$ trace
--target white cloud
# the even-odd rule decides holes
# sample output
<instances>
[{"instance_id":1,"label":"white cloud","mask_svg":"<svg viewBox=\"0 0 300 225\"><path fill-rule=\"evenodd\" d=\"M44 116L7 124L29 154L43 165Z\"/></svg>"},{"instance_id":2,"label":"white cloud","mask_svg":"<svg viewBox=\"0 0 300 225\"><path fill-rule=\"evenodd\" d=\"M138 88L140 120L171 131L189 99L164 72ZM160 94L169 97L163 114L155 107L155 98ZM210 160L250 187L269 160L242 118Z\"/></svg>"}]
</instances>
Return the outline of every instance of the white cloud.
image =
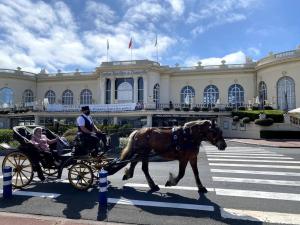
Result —
<instances>
[{"instance_id":1,"label":"white cloud","mask_svg":"<svg viewBox=\"0 0 300 225\"><path fill-rule=\"evenodd\" d=\"M185 9L185 5L183 0L168 0L168 1L172 7L173 10L175 14L179 15L179 16L183 14Z\"/></svg>"},{"instance_id":2,"label":"white cloud","mask_svg":"<svg viewBox=\"0 0 300 225\"><path fill-rule=\"evenodd\" d=\"M261 52L259 51L261 50L255 47L250 47L246 50L248 51L250 55L255 55L256 56L260 55Z\"/></svg>"},{"instance_id":3,"label":"white cloud","mask_svg":"<svg viewBox=\"0 0 300 225\"><path fill-rule=\"evenodd\" d=\"M200 59L199 57L193 56L188 58L185 62L185 66L197 66L199 61L201 61L203 66L208 65L220 65L222 64L221 61L224 60L226 61L226 64L242 64L246 62L246 56L244 52L240 51L232 53L231 53L222 57L215 57Z\"/></svg>"}]
</instances>

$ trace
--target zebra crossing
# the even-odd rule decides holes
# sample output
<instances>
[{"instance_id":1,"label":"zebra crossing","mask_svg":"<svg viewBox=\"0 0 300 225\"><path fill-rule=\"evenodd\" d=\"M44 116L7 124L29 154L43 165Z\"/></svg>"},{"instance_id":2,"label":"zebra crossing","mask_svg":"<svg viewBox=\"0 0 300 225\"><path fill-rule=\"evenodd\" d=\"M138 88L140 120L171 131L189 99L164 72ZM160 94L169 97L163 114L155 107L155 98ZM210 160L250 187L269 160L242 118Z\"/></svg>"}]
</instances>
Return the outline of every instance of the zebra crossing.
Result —
<instances>
[{"instance_id":1,"label":"zebra crossing","mask_svg":"<svg viewBox=\"0 0 300 225\"><path fill-rule=\"evenodd\" d=\"M230 199L234 198L236 201L241 202L240 206L247 201L253 200L258 206L261 201L261 205L266 205L266 201L271 201L270 210L263 206L261 210L252 209L246 207L234 208L236 207L228 208L223 202L221 213L222 217L232 219L236 218L248 220L286 224L300 224L300 215L295 213L290 213L284 212L284 208L280 208L275 206L287 206L300 208L300 192L299 188L300 184L300 161L284 154L275 153L267 149L255 147L228 147L223 153L212 146L205 146L204 148L210 171L214 189L216 196Z\"/></svg>"}]
</instances>

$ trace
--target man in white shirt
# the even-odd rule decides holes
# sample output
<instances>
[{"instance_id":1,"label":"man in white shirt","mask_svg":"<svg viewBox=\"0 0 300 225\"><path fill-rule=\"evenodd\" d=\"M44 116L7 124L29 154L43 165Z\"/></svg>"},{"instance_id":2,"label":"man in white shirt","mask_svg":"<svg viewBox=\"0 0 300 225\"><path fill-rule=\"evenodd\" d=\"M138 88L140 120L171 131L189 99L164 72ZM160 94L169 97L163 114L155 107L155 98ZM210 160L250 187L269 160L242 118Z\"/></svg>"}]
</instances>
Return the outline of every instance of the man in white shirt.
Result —
<instances>
[{"instance_id":1,"label":"man in white shirt","mask_svg":"<svg viewBox=\"0 0 300 225\"><path fill-rule=\"evenodd\" d=\"M104 149L106 150L108 149L106 135L99 130L95 125L93 122L92 118L90 116L90 111L89 106L84 106L81 108L82 114L77 119L78 132L79 136L83 141L85 143L91 145L92 148L95 148L96 154L98 153L98 145L100 140L102 141L104 145Z\"/></svg>"}]
</instances>

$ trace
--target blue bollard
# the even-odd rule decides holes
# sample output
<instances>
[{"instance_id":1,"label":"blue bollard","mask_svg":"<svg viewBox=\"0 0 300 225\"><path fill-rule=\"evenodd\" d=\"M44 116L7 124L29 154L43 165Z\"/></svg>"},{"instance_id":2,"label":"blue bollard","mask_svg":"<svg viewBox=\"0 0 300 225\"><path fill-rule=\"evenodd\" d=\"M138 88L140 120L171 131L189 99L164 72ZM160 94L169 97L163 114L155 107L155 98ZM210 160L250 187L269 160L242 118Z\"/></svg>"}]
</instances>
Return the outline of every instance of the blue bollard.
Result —
<instances>
[{"instance_id":1,"label":"blue bollard","mask_svg":"<svg viewBox=\"0 0 300 225\"><path fill-rule=\"evenodd\" d=\"M6 198L11 198L12 196L12 167L7 166L3 168L3 198L8 199Z\"/></svg>"},{"instance_id":2,"label":"blue bollard","mask_svg":"<svg viewBox=\"0 0 300 225\"><path fill-rule=\"evenodd\" d=\"M99 173L99 195L98 199L100 207L101 206L107 206L107 171L106 171L102 168Z\"/></svg>"}]
</instances>

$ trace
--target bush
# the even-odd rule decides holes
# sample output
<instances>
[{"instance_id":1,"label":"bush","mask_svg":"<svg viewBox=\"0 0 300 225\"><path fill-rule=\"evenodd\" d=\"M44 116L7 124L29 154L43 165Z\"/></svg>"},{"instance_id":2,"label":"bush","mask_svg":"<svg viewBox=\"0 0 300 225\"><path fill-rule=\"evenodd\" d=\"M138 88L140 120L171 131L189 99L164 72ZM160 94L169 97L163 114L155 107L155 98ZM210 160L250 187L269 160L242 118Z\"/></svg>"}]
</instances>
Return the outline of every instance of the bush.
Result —
<instances>
[{"instance_id":1,"label":"bush","mask_svg":"<svg viewBox=\"0 0 300 225\"><path fill-rule=\"evenodd\" d=\"M259 110L259 107L257 106L252 106L251 109L254 110Z\"/></svg>"},{"instance_id":2,"label":"bush","mask_svg":"<svg viewBox=\"0 0 300 225\"><path fill-rule=\"evenodd\" d=\"M207 107L202 107L202 109L201 110L205 112L206 112L210 109Z\"/></svg>"},{"instance_id":3,"label":"bush","mask_svg":"<svg viewBox=\"0 0 300 225\"><path fill-rule=\"evenodd\" d=\"M213 109L214 112L219 112L220 110L220 109L216 107L214 108Z\"/></svg>"},{"instance_id":4,"label":"bush","mask_svg":"<svg viewBox=\"0 0 300 225\"><path fill-rule=\"evenodd\" d=\"M200 108L198 107L193 107L193 109L192 110L196 112L199 112L200 110Z\"/></svg>"},{"instance_id":5,"label":"bush","mask_svg":"<svg viewBox=\"0 0 300 225\"><path fill-rule=\"evenodd\" d=\"M257 119L255 120L255 124L262 126L271 126L274 122L272 118L268 118L264 119Z\"/></svg>"},{"instance_id":6,"label":"bush","mask_svg":"<svg viewBox=\"0 0 300 225\"><path fill-rule=\"evenodd\" d=\"M163 110L165 111L169 111L170 109L168 107L164 107Z\"/></svg>"},{"instance_id":7,"label":"bush","mask_svg":"<svg viewBox=\"0 0 300 225\"><path fill-rule=\"evenodd\" d=\"M231 107L225 107L225 111L230 112L234 109Z\"/></svg>"},{"instance_id":8,"label":"bush","mask_svg":"<svg viewBox=\"0 0 300 225\"><path fill-rule=\"evenodd\" d=\"M242 119L242 123L246 124L250 123L250 118L249 117L245 117Z\"/></svg>"},{"instance_id":9,"label":"bush","mask_svg":"<svg viewBox=\"0 0 300 225\"><path fill-rule=\"evenodd\" d=\"M267 110L274 110L272 106L264 106L264 109Z\"/></svg>"},{"instance_id":10,"label":"bush","mask_svg":"<svg viewBox=\"0 0 300 225\"><path fill-rule=\"evenodd\" d=\"M261 130L260 132L260 136L261 138L270 139L300 139L300 131L289 131L271 130Z\"/></svg>"},{"instance_id":11,"label":"bush","mask_svg":"<svg viewBox=\"0 0 300 225\"><path fill-rule=\"evenodd\" d=\"M13 137L13 130L7 129L0 129L0 143L4 142L9 143L7 142L12 142L14 140Z\"/></svg>"},{"instance_id":12,"label":"bush","mask_svg":"<svg viewBox=\"0 0 300 225\"><path fill-rule=\"evenodd\" d=\"M283 111L277 110L263 110L265 111L259 110L245 110L247 111L242 111L232 112L232 116L237 116L241 119L245 117L249 117L251 121L255 121L254 120L259 118L259 114L263 113L263 111L265 115L266 113L266 118L272 118L274 121L274 123L280 123L284 122L284 120Z\"/></svg>"},{"instance_id":13,"label":"bush","mask_svg":"<svg viewBox=\"0 0 300 225\"><path fill-rule=\"evenodd\" d=\"M64 133L70 129L75 129L75 127L77 132L77 128L73 125L62 125L60 124L58 128L58 130L56 130L57 128L54 126L47 126L45 127L52 131L60 135L64 134Z\"/></svg>"},{"instance_id":14,"label":"bush","mask_svg":"<svg viewBox=\"0 0 300 225\"><path fill-rule=\"evenodd\" d=\"M184 111L188 111L191 110L187 107L183 107L182 110Z\"/></svg>"},{"instance_id":15,"label":"bush","mask_svg":"<svg viewBox=\"0 0 300 225\"><path fill-rule=\"evenodd\" d=\"M247 110L246 109L244 106L240 106L239 108L238 106L238 110L243 111Z\"/></svg>"},{"instance_id":16,"label":"bush","mask_svg":"<svg viewBox=\"0 0 300 225\"><path fill-rule=\"evenodd\" d=\"M175 111L181 111L181 109L177 107L176 106Z\"/></svg>"},{"instance_id":17,"label":"bush","mask_svg":"<svg viewBox=\"0 0 300 225\"><path fill-rule=\"evenodd\" d=\"M233 119L234 122L238 122L239 121L239 117L238 116L234 116Z\"/></svg>"}]
</instances>

